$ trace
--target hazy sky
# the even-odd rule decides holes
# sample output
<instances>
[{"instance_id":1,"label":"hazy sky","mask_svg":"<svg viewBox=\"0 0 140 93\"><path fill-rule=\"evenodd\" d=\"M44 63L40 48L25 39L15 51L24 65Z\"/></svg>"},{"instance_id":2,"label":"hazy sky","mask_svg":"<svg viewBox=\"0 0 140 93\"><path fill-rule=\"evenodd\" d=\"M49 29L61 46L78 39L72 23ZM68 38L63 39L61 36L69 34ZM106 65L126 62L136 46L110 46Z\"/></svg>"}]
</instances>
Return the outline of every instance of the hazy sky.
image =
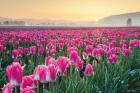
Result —
<instances>
[{"instance_id":1,"label":"hazy sky","mask_svg":"<svg viewBox=\"0 0 140 93\"><path fill-rule=\"evenodd\" d=\"M92 21L97 20L106 16L107 16L124 13L140 11L140 0L0 0L0 15L1 17L18 18L27 18L42 19L61 20L80 21Z\"/></svg>"}]
</instances>

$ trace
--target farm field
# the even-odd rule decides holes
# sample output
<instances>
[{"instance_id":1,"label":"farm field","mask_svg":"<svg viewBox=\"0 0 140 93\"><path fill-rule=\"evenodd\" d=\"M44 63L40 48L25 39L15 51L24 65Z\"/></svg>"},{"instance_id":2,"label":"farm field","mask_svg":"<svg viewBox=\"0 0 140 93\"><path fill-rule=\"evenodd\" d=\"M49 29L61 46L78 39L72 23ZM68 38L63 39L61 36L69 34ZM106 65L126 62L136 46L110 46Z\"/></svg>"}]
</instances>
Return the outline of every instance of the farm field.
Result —
<instances>
[{"instance_id":1,"label":"farm field","mask_svg":"<svg viewBox=\"0 0 140 93\"><path fill-rule=\"evenodd\" d=\"M0 93L62 93L140 93L140 27L118 27L82 28L62 28L28 27L14 28L2 27L0 30L0 89L1 87Z\"/></svg>"}]
</instances>

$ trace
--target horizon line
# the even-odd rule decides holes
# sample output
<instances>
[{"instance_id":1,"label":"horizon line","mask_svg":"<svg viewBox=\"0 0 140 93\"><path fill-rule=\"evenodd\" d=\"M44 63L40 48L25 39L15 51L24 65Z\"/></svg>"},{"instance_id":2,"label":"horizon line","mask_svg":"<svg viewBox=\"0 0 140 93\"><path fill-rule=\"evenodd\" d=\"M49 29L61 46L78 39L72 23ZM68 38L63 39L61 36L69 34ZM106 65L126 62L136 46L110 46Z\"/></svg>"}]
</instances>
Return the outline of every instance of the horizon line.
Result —
<instances>
[{"instance_id":1,"label":"horizon line","mask_svg":"<svg viewBox=\"0 0 140 93\"><path fill-rule=\"evenodd\" d=\"M26 18L28 17L22 18L16 18L10 17L12 18L1 16L0 17L0 18L4 18L12 20L36 20L37 21L41 20L44 21L42 20L56 21L60 21L73 22L96 22L100 20L108 17L121 15L126 14L140 13L140 11L136 11L134 12L129 12L116 14L111 15L103 17L98 19L93 20L89 21L91 20L76 20L62 19L55 19L41 18L28 18L30 17Z\"/></svg>"}]
</instances>

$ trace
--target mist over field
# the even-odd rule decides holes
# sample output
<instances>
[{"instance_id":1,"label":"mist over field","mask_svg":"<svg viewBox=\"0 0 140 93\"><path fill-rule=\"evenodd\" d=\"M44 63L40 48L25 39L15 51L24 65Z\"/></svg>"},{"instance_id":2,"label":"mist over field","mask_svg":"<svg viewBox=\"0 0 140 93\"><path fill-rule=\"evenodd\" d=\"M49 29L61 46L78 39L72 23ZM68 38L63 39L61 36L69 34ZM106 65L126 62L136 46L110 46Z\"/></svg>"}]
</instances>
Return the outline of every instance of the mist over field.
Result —
<instances>
[{"instance_id":1,"label":"mist over field","mask_svg":"<svg viewBox=\"0 0 140 93\"><path fill-rule=\"evenodd\" d=\"M23 25L28 26L52 26L50 27L56 26L71 27L100 27L104 26L102 27L107 26L105 27L110 26L127 26L127 22L128 18L131 18L132 20L132 26L140 26L140 12L136 12L134 13L130 13L122 14L114 15L106 17L103 18L95 21L79 21L81 22L77 21L70 21L60 20L56 20L40 19L41 20L37 19L39 20L35 19L15 19L0 17L0 22L9 21L23 21L26 23ZM2 25L2 24L0 25L1 27ZM16 26L15 23L14 25ZM17 25L18 27L18 24Z\"/></svg>"}]
</instances>

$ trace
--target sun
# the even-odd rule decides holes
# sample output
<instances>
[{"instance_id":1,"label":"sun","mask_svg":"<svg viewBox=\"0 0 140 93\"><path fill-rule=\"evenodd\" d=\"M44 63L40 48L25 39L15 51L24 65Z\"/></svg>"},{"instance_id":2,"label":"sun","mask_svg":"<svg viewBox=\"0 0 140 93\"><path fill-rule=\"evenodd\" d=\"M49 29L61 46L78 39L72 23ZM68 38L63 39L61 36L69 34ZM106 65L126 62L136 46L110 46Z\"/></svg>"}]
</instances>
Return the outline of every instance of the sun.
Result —
<instances>
[{"instance_id":1,"label":"sun","mask_svg":"<svg viewBox=\"0 0 140 93\"><path fill-rule=\"evenodd\" d=\"M98 20L100 19L95 19L96 22L100 21Z\"/></svg>"}]
</instances>

